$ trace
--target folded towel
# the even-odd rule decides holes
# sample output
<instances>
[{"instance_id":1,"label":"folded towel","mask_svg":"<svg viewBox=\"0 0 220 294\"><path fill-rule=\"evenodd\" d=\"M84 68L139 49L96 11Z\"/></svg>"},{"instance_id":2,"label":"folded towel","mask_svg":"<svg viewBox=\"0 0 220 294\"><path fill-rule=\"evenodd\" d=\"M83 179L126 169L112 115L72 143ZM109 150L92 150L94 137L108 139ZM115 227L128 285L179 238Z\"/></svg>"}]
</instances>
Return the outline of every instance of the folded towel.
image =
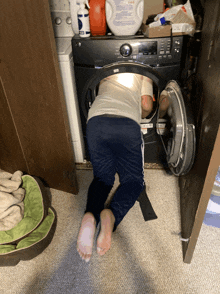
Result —
<instances>
[{"instance_id":1,"label":"folded towel","mask_svg":"<svg viewBox=\"0 0 220 294\"><path fill-rule=\"evenodd\" d=\"M19 187L22 183L22 177L23 173L21 171L17 171L13 174L8 173L6 172L0 171L0 231L4 231L9 230L16 226L22 219L24 215L24 205L23 201L25 193L24 189Z\"/></svg>"},{"instance_id":2,"label":"folded towel","mask_svg":"<svg viewBox=\"0 0 220 294\"><path fill-rule=\"evenodd\" d=\"M13 175L9 173L5 172L1 172L0 175L0 191L7 192L11 193L12 192L16 191L18 189L22 182L22 180L21 178L23 174L21 171L16 171Z\"/></svg>"}]
</instances>

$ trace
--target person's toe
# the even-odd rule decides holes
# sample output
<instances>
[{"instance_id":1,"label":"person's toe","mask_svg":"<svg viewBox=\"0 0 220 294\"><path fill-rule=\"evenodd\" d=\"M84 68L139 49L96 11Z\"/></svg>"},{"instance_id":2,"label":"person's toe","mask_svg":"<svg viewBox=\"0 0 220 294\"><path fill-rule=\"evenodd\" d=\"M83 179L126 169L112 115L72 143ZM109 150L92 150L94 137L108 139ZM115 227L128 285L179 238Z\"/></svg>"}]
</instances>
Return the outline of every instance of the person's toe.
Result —
<instances>
[{"instance_id":1,"label":"person's toe","mask_svg":"<svg viewBox=\"0 0 220 294\"><path fill-rule=\"evenodd\" d=\"M89 262L91 258L91 254L88 254L86 255L84 260L87 262Z\"/></svg>"},{"instance_id":2,"label":"person's toe","mask_svg":"<svg viewBox=\"0 0 220 294\"><path fill-rule=\"evenodd\" d=\"M104 250L102 248L98 247L97 248L97 253L99 254Z\"/></svg>"},{"instance_id":3,"label":"person's toe","mask_svg":"<svg viewBox=\"0 0 220 294\"><path fill-rule=\"evenodd\" d=\"M110 248L111 247L107 248L102 248L98 247L97 249L97 253L101 256L105 254Z\"/></svg>"}]
</instances>

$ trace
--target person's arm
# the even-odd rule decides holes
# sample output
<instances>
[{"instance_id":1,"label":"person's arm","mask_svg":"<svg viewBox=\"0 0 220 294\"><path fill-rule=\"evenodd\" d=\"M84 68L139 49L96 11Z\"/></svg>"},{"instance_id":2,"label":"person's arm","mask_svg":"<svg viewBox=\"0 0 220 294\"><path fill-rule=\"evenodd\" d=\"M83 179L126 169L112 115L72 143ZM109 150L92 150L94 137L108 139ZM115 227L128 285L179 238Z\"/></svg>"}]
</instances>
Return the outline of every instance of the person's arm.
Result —
<instances>
[{"instance_id":1,"label":"person's arm","mask_svg":"<svg viewBox=\"0 0 220 294\"><path fill-rule=\"evenodd\" d=\"M148 116L151 112L153 108L153 81L150 79L144 76L143 77L141 93L141 98L142 114L142 118L144 118Z\"/></svg>"}]
</instances>

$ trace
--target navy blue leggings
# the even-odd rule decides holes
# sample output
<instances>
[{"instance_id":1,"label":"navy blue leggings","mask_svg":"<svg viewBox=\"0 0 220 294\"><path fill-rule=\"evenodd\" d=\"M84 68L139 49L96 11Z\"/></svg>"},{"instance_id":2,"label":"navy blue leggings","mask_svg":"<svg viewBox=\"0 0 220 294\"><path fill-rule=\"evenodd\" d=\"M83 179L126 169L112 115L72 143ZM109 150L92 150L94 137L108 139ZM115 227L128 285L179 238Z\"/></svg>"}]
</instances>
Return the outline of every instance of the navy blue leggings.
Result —
<instances>
[{"instance_id":1,"label":"navy blue leggings","mask_svg":"<svg viewBox=\"0 0 220 294\"><path fill-rule=\"evenodd\" d=\"M97 224L100 220L100 212L104 209L104 205L115 181L115 174L118 173L120 182L120 184L108 208L111 209L115 217L115 222L114 231L118 225L133 205L138 198L144 187L143 153L143 146L144 146L140 127L136 122L128 118L120 117L115 117L97 116L91 118L87 124L87 139L89 150L90 158L93 168L94 178L89 188L86 210L85 212L91 212L95 216Z\"/></svg>"}]
</instances>

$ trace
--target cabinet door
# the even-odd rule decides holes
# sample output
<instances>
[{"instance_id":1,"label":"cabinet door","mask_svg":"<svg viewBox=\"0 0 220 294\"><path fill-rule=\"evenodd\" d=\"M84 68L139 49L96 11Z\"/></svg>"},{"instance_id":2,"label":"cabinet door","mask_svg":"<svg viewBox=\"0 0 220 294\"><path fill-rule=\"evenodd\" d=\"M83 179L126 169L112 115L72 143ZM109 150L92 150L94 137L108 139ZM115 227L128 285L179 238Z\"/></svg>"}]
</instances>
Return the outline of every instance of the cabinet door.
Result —
<instances>
[{"instance_id":1,"label":"cabinet door","mask_svg":"<svg viewBox=\"0 0 220 294\"><path fill-rule=\"evenodd\" d=\"M0 80L0 169L5 170L12 173L19 167L22 171L27 172L28 169L26 164L25 159L16 130L10 110L8 104L7 99L4 90L1 78Z\"/></svg>"},{"instance_id":2,"label":"cabinet door","mask_svg":"<svg viewBox=\"0 0 220 294\"><path fill-rule=\"evenodd\" d=\"M4 91L17 134L18 140L24 156L27 167L26 170L29 174L42 178L50 187L68 192L77 193L77 184L73 150L72 149L67 114L61 80L54 36L50 15L48 0L25 1L27 0L0 0L1 32L1 41L2 53L0 67L1 78ZM13 168L22 170L25 168L19 157L11 156L6 157L6 153L1 155L1 162L4 162L4 168L6 171L11 169L11 161L13 161ZM3 135L10 127L5 123ZM12 132L12 136L16 135Z\"/></svg>"},{"instance_id":3,"label":"cabinet door","mask_svg":"<svg viewBox=\"0 0 220 294\"><path fill-rule=\"evenodd\" d=\"M212 0L205 3L205 8L204 23L202 33L202 45L197 73L197 108L199 108L196 127L197 135L197 146L195 163L192 169L186 176L180 177L181 207L181 216L183 244L183 250L184 262L189 263L191 262L193 254L202 224L211 192L220 162L220 135L219 131L220 119L220 94L219 90L220 72L220 60L219 56L220 44L220 2L216 0Z\"/></svg>"}]
</instances>

